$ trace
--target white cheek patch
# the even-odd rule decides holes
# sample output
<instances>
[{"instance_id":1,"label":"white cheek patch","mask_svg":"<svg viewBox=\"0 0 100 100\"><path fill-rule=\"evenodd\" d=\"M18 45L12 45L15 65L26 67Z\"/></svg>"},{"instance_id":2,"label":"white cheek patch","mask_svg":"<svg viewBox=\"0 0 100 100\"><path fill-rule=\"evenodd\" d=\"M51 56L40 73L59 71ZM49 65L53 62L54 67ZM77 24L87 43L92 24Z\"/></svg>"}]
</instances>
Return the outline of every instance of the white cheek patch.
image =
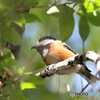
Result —
<instances>
[{"instance_id":1,"label":"white cheek patch","mask_svg":"<svg viewBox=\"0 0 100 100\"><path fill-rule=\"evenodd\" d=\"M43 55L44 58L47 54L48 52L48 49L45 48L42 53Z\"/></svg>"}]
</instances>

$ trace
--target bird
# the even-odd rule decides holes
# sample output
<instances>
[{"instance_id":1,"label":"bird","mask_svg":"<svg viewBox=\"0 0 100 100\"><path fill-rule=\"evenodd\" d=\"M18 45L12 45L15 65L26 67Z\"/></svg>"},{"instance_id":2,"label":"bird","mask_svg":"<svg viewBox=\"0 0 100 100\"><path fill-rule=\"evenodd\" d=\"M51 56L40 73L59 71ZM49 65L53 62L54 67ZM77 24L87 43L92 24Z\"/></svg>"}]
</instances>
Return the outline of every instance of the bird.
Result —
<instances>
[{"instance_id":1,"label":"bird","mask_svg":"<svg viewBox=\"0 0 100 100\"><path fill-rule=\"evenodd\" d=\"M36 49L37 51L41 56L44 62L47 66L53 64L55 64L66 59L70 57L72 57L78 54L79 53L77 53L68 45L64 42L62 42L62 41L55 38L51 36L44 36L40 38L36 43L36 45L32 46L31 49ZM61 75L68 75L74 73L76 73L83 77L89 84L93 84L94 83L98 80L100 80L100 78L99 78L95 76L90 73L91 72L84 63L83 61L81 64L74 65L68 68L61 70L57 72L56 73L56 74Z\"/></svg>"}]
</instances>

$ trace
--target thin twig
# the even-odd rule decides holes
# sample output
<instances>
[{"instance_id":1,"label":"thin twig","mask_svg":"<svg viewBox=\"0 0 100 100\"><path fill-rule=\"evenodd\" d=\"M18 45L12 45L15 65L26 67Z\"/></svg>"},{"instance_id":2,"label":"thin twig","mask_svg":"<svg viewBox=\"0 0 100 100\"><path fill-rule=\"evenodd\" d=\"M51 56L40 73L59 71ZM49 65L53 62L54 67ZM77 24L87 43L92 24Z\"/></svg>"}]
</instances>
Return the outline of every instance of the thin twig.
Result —
<instances>
[{"instance_id":1,"label":"thin twig","mask_svg":"<svg viewBox=\"0 0 100 100\"><path fill-rule=\"evenodd\" d=\"M57 4L58 2L51 4L47 5L39 6L25 7L16 9L19 11L20 10L29 10L35 8L42 8L55 6L61 6L67 4L71 4L75 2L68 2L61 4Z\"/></svg>"},{"instance_id":2,"label":"thin twig","mask_svg":"<svg viewBox=\"0 0 100 100\"><path fill-rule=\"evenodd\" d=\"M81 91L80 93L81 93L89 86L89 82ZM97 76L98 72L94 75Z\"/></svg>"},{"instance_id":3,"label":"thin twig","mask_svg":"<svg viewBox=\"0 0 100 100\"><path fill-rule=\"evenodd\" d=\"M80 93L81 93L89 86L89 82L81 91Z\"/></svg>"}]
</instances>

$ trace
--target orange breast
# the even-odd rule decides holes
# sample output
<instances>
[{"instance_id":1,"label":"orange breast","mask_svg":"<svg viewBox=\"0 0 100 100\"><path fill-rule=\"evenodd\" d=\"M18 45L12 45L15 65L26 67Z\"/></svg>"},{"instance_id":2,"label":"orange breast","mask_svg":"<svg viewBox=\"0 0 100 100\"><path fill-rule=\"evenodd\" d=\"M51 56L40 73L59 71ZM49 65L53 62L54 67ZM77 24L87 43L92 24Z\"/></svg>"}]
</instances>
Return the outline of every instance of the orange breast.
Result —
<instances>
[{"instance_id":1,"label":"orange breast","mask_svg":"<svg viewBox=\"0 0 100 100\"><path fill-rule=\"evenodd\" d=\"M62 61L66 59L75 55L73 52L68 49L66 48L68 47L64 47L60 42L54 42L50 44L50 50L48 54L53 55L55 55L53 56L59 58L60 61Z\"/></svg>"},{"instance_id":2,"label":"orange breast","mask_svg":"<svg viewBox=\"0 0 100 100\"><path fill-rule=\"evenodd\" d=\"M66 48L59 42L54 42L50 44L50 49L47 55L44 59L44 61L46 64L47 65L48 65L62 61L66 59L75 55L73 52ZM61 71L62 72L56 73L62 75L64 74L68 74L72 73L76 70L77 66L72 66L74 67L71 67Z\"/></svg>"}]
</instances>

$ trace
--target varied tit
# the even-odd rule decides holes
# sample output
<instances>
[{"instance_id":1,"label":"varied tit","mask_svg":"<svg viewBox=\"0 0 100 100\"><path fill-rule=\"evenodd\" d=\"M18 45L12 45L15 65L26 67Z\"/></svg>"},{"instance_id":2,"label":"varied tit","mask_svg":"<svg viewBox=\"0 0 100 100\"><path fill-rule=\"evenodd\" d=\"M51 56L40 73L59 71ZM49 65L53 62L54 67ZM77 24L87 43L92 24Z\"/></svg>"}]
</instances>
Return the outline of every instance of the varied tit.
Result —
<instances>
[{"instance_id":1,"label":"varied tit","mask_svg":"<svg viewBox=\"0 0 100 100\"><path fill-rule=\"evenodd\" d=\"M77 53L73 50L65 43L61 41L54 38L54 37L49 36L45 36L39 39L39 40L36 44L36 45L31 47L31 49L36 49L42 57L43 60L46 65L48 65L52 64L57 63L64 60L68 58L76 55ZM62 75L68 74L66 75L73 73L77 73L83 77L87 82L91 84L97 82L95 81L100 80L99 78L95 76L90 73L91 71L87 68L83 62L81 63L83 64L78 64L73 66L60 71L55 74Z\"/></svg>"}]
</instances>

